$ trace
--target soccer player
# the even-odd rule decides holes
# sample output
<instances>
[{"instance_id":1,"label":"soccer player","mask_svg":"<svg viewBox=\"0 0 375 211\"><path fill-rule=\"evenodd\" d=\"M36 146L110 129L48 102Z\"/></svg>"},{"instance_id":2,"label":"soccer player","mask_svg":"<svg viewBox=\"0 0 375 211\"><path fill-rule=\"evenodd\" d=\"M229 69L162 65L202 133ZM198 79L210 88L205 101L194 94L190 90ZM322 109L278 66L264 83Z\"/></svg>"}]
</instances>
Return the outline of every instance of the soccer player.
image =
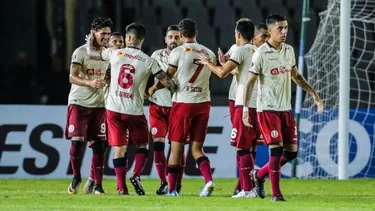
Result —
<instances>
[{"instance_id":1,"label":"soccer player","mask_svg":"<svg viewBox=\"0 0 375 211\"><path fill-rule=\"evenodd\" d=\"M258 48L254 55L247 83L244 92L244 100L247 104L252 95L254 84L258 80L257 118L266 143L270 149L270 158L268 163L258 170L254 170L252 173L255 181L257 194L262 198L265 198L264 183L265 178L269 173L272 189L272 201L285 201L281 192L280 187L281 166L296 158L297 154L297 137L296 124L291 109L291 80L312 96L319 112L323 110L323 102L315 91L299 73L297 69L293 47L285 43L288 30L288 23L285 17L277 14L274 14L267 17L266 22L270 36L269 41ZM246 126L252 127L252 123L249 120L250 111L243 109L243 121Z\"/></svg>"},{"instance_id":2,"label":"soccer player","mask_svg":"<svg viewBox=\"0 0 375 211\"><path fill-rule=\"evenodd\" d=\"M237 153L237 158L239 158L239 168L241 188L242 190L238 194L233 196L233 198L249 198L256 197L256 192L251 191L253 187L250 175L251 171L254 167L254 160L250 152L251 148L256 141L258 134L257 128L249 128L244 125L242 121L242 113L244 108L251 107L253 112L250 120L253 125L256 120L256 114L255 110L256 106L256 98L253 98L250 103L244 104L243 99L243 91L246 84L248 74L248 70L251 64L253 51L253 45L250 43L254 35L254 25L250 19L242 18L237 21L235 29L235 36L237 48L232 52L228 61L222 66L217 66L209 61L205 56L200 59L201 63L208 66L215 74L222 78L228 75L237 68L238 72L235 76L237 87L233 120L233 127L231 135L231 144L236 147Z\"/></svg>"},{"instance_id":3,"label":"soccer player","mask_svg":"<svg viewBox=\"0 0 375 211\"><path fill-rule=\"evenodd\" d=\"M146 33L145 27L139 23L132 23L126 27L126 33L125 40L127 48L118 50L119 49L111 48L98 52L89 47L89 55L106 61L110 61L111 65L111 80L109 93L106 105L106 116L108 127L109 144L114 148L114 156L113 163L117 179L117 191L119 195L124 195L128 194L125 179L127 168L126 152L128 144L136 144L138 148L135 157L135 166L130 181L135 188L135 192L139 195L145 195L145 191L140 178L148 157L148 144L149 140L148 131L148 126L143 107L145 90L148 78L152 74L165 86L173 90L175 85L173 82L160 67L157 61L144 53L141 49ZM131 142L128 141L131 136Z\"/></svg>"},{"instance_id":4,"label":"soccer player","mask_svg":"<svg viewBox=\"0 0 375 211\"><path fill-rule=\"evenodd\" d=\"M95 183L95 194L105 194L102 185L102 180L104 168L104 159L105 147L107 139L106 134L105 111L105 92L103 88L106 84L104 80L109 63L104 61L97 61L90 58L87 53L85 44L75 50L72 56L72 61L69 80L72 85L69 95L66 130L66 138L71 140L70 155L70 160L73 172L73 178L71 183L68 188L68 194L77 194L80 184L82 180L80 171L82 163L84 146L84 141L89 140L93 141L92 147L93 153L92 162L94 167ZM91 25L91 34L93 34L93 44L96 49L103 49L107 44L111 33L112 21L108 18L99 17L94 20Z\"/></svg>"},{"instance_id":5,"label":"soccer player","mask_svg":"<svg viewBox=\"0 0 375 211\"><path fill-rule=\"evenodd\" d=\"M216 57L214 53L204 46L196 42L196 38L198 34L196 24L193 20L187 18L180 21L179 25L180 34L184 44L172 50L168 60L169 66L167 72L170 78L175 75L178 86L178 88L173 97L173 105L170 113L169 126L169 133L168 137L171 142L171 152L168 164L168 196L178 196L176 188L177 177L181 169L180 164L181 157L184 150L184 144L188 137L190 142L192 155L196 161L205 180L205 185L198 196L210 196L214 189L214 184L212 178L212 174L209 160L203 151L203 146L206 136L210 111L210 101L209 80L212 72L206 67L198 62L200 55L204 55L210 58L215 63ZM152 90L149 92L152 97L153 92Z\"/></svg>"},{"instance_id":6,"label":"soccer player","mask_svg":"<svg viewBox=\"0 0 375 211\"><path fill-rule=\"evenodd\" d=\"M157 91L153 96L149 98L150 103L149 108L149 118L151 130L152 137L154 142L154 161L161 183L159 188L156 192L157 195L165 195L168 191L168 184L166 178L166 158L164 150L165 150L165 138L167 134L168 130L169 115L172 105L172 99L170 91L167 89L161 89ZM167 45L167 47L163 49L157 50L150 56L157 60L164 71L167 71L168 65L168 57L173 49L181 45L179 29L177 25L172 25L168 27L165 38L165 42ZM180 172L178 176L177 185L177 192L180 193L186 158L183 153L181 160Z\"/></svg>"},{"instance_id":7,"label":"soccer player","mask_svg":"<svg viewBox=\"0 0 375 211\"><path fill-rule=\"evenodd\" d=\"M93 191L95 183L95 165L95 161L93 158L92 161L90 169L90 175L84 186L83 191L83 192L87 194L91 194ZM112 32L109 41L109 46L107 47L115 47L119 49L124 47L124 39L120 32ZM110 79L110 67L106 70L106 74L105 79L107 84L109 83ZM108 85L104 87L105 96L105 100L107 98L108 94ZM89 146L91 149L91 147L94 142L89 141ZM105 146L107 153L107 143Z\"/></svg>"}]
</instances>

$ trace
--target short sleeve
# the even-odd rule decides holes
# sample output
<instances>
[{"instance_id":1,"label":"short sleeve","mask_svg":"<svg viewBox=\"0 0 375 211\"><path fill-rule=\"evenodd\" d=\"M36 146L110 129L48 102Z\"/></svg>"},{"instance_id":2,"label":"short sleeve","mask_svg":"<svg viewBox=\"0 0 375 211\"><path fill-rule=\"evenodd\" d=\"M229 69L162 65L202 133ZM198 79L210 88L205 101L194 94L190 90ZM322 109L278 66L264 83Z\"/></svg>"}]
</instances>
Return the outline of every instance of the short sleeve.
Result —
<instances>
[{"instance_id":1,"label":"short sleeve","mask_svg":"<svg viewBox=\"0 0 375 211\"><path fill-rule=\"evenodd\" d=\"M212 52L210 52L210 60L213 64L217 65L217 59L216 55Z\"/></svg>"},{"instance_id":2,"label":"short sleeve","mask_svg":"<svg viewBox=\"0 0 375 211\"><path fill-rule=\"evenodd\" d=\"M296 59L294 51L294 48L290 46L289 49L290 47L291 54L291 58L290 59L292 68L295 67L296 67Z\"/></svg>"},{"instance_id":3,"label":"short sleeve","mask_svg":"<svg viewBox=\"0 0 375 211\"><path fill-rule=\"evenodd\" d=\"M263 61L262 56L259 50L258 50L253 54L252 61L249 72L251 72L257 75L261 73L262 69L262 63Z\"/></svg>"},{"instance_id":4,"label":"short sleeve","mask_svg":"<svg viewBox=\"0 0 375 211\"><path fill-rule=\"evenodd\" d=\"M83 64L84 60L84 56L85 56L82 48L78 48L73 52L72 56L71 61L72 64L81 65Z\"/></svg>"},{"instance_id":5,"label":"short sleeve","mask_svg":"<svg viewBox=\"0 0 375 211\"><path fill-rule=\"evenodd\" d=\"M228 51L225 55L225 56L229 56L230 57L231 56L233 52L238 46L234 44L235 45L232 45Z\"/></svg>"},{"instance_id":6,"label":"short sleeve","mask_svg":"<svg viewBox=\"0 0 375 211\"><path fill-rule=\"evenodd\" d=\"M229 59L231 61L237 64L238 65L242 64L244 60L244 54L242 52L241 48L238 48L234 50Z\"/></svg>"},{"instance_id":7,"label":"short sleeve","mask_svg":"<svg viewBox=\"0 0 375 211\"><path fill-rule=\"evenodd\" d=\"M106 49L101 51L101 55L100 55L102 60L105 61L109 61L112 54L116 52L118 50L115 48L108 48Z\"/></svg>"},{"instance_id":8,"label":"short sleeve","mask_svg":"<svg viewBox=\"0 0 375 211\"><path fill-rule=\"evenodd\" d=\"M147 68L153 73L151 74L155 74L161 71L162 71L162 69L156 59L150 57L147 64Z\"/></svg>"},{"instance_id":9,"label":"short sleeve","mask_svg":"<svg viewBox=\"0 0 375 211\"><path fill-rule=\"evenodd\" d=\"M159 52L158 54L158 50L157 50L153 52L151 56L151 58L157 59Z\"/></svg>"},{"instance_id":10,"label":"short sleeve","mask_svg":"<svg viewBox=\"0 0 375 211\"><path fill-rule=\"evenodd\" d=\"M180 58L180 51L179 49L181 48L176 48L172 50L168 58L168 64L173 67L177 68L178 67L178 63Z\"/></svg>"}]
</instances>

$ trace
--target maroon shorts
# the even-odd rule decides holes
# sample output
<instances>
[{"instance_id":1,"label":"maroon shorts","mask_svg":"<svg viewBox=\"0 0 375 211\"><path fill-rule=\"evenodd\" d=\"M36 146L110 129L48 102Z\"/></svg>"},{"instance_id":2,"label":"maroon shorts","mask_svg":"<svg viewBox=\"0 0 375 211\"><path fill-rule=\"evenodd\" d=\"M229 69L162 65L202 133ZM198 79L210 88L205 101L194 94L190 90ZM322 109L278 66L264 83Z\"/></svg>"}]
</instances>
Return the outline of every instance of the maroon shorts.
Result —
<instances>
[{"instance_id":1,"label":"maroon shorts","mask_svg":"<svg viewBox=\"0 0 375 211\"><path fill-rule=\"evenodd\" d=\"M229 100L229 105L230 119L233 125L234 112L235 110L235 101L231 100Z\"/></svg>"},{"instance_id":2,"label":"maroon shorts","mask_svg":"<svg viewBox=\"0 0 375 211\"><path fill-rule=\"evenodd\" d=\"M107 110L106 115L108 127L108 140L110 146L122 146L130 144L134 144L138 145L143 144L148 144L149 140L148 126L147 121L144 115L131 115L118 113L113 111Z\"/></svg>"},{"instance_id":3,"label":"maroon shorts","mask_svg":"<svg viewBox=\"0 0 375 211\"><path fill-rule=\"evenodd\" d=\"M246 150L250 150L252 146L256 144L261 141L261 135L257 122L256 109L254 108L249 108L249 123L254 127L247 127L243 124L242 117L243 111L243 107L235 107L233 122L232 124L233 126L231 134L231 145L237 147L235 148Z\"/></svg>"},{"instance_id":4,"label":"maroon shorts","mask_svg":"<svg viewBox=\"0 0 375 211\"><path fill-rule=\"evenodd\" d=\"M68 106L67 113L67 120L65 132L65 138L70 139L73 137L81 137L83 136L85 140L107 140L106 129L107 129L105 119L105 108L90 108L72 104Z\"/></svg>"},{"instance_id":5,"label":"maroon shorts","mask_svg":"<svg viewBox=\"0 0 375 211\"><path fill-rule=\"evenodd\" d=\"M165 138L167 134L168 130L169 115L172 108L168 107L163 107L158 105L154 103L150 103L149 108L149 118L151 130L151 134L153 139L158 138Z\"/></svg>"},{"instance_id":6,"label":"maroon shorts","mask_svg":"<svg viewBox=\"0 0 375 211\"><path fill-rule=\"evenodd\" d=\"M186 142L186 140L204 142L207 132L209 118L210 112L210 102L198 103L184 103L174 102L170 114L169 123L169 132L168 139L172 141L182 142Z\"/></svg>"},{"instance_id":7,"label":"maroon shorts","mask_svg":"<svg viewBox=\"0 0 375 211\"><path fill-rule=\"evenodd\" d=\"M297 136L296 123L292 111L278 112L280 111L264 111L262 112L258 112L257 115L258 122L267 145L282 142L285 144L296 144L298 140L297 141Z\"/></svg>"}]
</instances>

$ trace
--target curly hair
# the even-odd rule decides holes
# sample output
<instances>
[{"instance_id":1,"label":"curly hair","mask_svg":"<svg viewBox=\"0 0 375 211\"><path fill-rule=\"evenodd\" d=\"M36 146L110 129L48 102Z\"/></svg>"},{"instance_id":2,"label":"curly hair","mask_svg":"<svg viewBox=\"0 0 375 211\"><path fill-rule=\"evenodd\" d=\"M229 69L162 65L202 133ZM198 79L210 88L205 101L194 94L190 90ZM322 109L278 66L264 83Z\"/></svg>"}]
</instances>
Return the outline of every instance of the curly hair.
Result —
<instances>
[{"instance_id":1,"label":"curly hair","mask_svg":"<svg viewBox=\"0 0 375 211\"><path fill-rule=\"evenodd\" d=\"M111 19L109 18L102 17L99 17L95 18L91 24L91 29L94 30L98 30L106 27L110 27L110 29L113 25L113 23Z\"/></svg>"}]
</instances>

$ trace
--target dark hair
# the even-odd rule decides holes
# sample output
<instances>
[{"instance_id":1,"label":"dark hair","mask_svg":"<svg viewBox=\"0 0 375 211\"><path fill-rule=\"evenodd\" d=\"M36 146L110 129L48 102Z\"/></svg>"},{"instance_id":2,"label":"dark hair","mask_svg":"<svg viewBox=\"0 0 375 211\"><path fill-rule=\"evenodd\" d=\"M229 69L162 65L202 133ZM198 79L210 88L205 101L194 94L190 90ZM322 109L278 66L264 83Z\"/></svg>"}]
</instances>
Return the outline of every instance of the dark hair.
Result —
<instances>
[{"instance_id":1,"label":"dark hair","mask_svg":"<svg viewBox=\"0 0 375 211\"><path fill-rule=\"evenodd\" d=\"M260 23L256 25L256 30L261 31L259 30L265 29L263 30L268 30L268 28L266 24L264 23Z\"/></svg>"},{"instance_id":2,"label":"dark hair","mask_svg":"<svg viewBox=\"0 0 375 211\"><path fill-rule=\"evenodd\" d=\"M95 18L91 24L91 29L94 30L98 30L106 27L110 27L110 29L113 25L113 23L111 19L109 18L102 17L99 17Z\"/></svg>"},{"instance_id":3,"label":"dark hair","mask_svg":"<svg viewBox=\"0 0 375 211\"><path fill-rule=\"evenodd\" d=\"M179 29L178 25L171 25L167 28L167 32L172 31L179 31Z\"/></svg>"},{"instance_id":4,"label":"dark hair","mask_svg":"<svg viewBox=\"0 0 375 211\"><path fill-rule=\"evenodd\" d=\"M139 40L143 40L144 39L146 34L146 30L143 24L142 24L138 22L135 22L128 25L125 30L126 32L126 34L133 34L135 38Z\"/></svg>"},{"instance_id":5,"label":"dark hair","mask_svg":"<svg viewBox=\"0 0 375 211\"><path fill-rule=\"evenodd\" d=\"M113 32L112 31L111 36L124 36L119 32Z\"/></svg>"},{"instance_id":6,"label":"dark hair","mask_svg":"<svg viewBox=\"0 0 375 211\"><path fill-rule=\"evenodd\" d=\"M240 18L236 23L236 25L235 30L240 33L243 38L247 40L251 40L253 38L254 34L254 32L255 28L253 23L250 19L246 18Z\"/></svg>"},{"instance_id":7,"label":"dark hair","mask_svg":"<svg viewBox=\"0 0 375 211\"><path fill-rule=\"evenodd\" d=\"M270 24L275 24L276 22L285 21L286 21L286 18L284 16L277 14L273 14L269 15L266 19L266 22L267 26L272 25Z\"/></svg>"},{"instance_id":8,"label":"dark hair","mask_svg":"<svg viewBox=\"0 0 375 211\"><path fill-rule=\"evenodd\" d=\"M180 32L183 37L189 38L193 38L195 35L197 31L197 27L195 22L191 19L187 18L182 20L181 20L178 25L179 29Z\"/></svg>"}]
</instances>

